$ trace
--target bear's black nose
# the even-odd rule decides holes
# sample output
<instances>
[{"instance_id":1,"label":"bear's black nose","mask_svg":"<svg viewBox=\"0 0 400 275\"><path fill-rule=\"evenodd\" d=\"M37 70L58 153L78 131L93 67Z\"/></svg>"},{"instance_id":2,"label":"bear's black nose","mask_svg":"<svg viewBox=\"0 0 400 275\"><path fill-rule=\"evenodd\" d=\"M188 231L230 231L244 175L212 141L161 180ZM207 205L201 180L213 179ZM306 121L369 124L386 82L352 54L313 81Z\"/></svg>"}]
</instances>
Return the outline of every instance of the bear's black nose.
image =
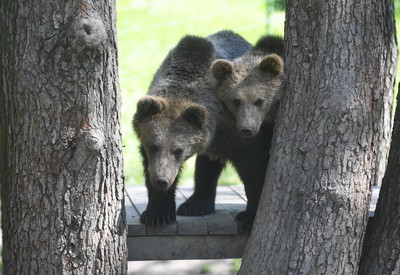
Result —
<instances>
[{"instance_id":1,"label":"bear's black nose","mask_svg":"<svg viewBox=\"0 0 400 275\"><path fill-rule=\"evenodd\" d=\"M247 137L251 137L253 134L252 130L245 128L243 129L241 129L240 132L243 136Z\"/></svg>"},{"instance_id":2,"label":"bear's black nose","mask_svg":"<svg viewBox=\"0 0 400 275\"><path fill-rule=\"evenodd\" d=\"M158 178L155 182L154 184L156 188L161 190L166 191L168 188L168 181L164 178Z\"/></svg>"}]
</instances>

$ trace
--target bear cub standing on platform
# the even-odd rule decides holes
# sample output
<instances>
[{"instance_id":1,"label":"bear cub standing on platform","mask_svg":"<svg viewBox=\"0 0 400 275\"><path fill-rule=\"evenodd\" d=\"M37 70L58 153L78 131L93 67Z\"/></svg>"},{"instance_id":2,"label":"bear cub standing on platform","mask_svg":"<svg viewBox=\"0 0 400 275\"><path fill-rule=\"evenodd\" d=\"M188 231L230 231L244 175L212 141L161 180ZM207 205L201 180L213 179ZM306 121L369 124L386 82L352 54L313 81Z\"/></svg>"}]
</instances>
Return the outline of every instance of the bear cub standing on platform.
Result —
<instances>
[{"instance_id":1,"label":"bear cub standing on platform","mask_svg":"<svg viewBox=\"0 0 400 275\"><path fill-rule=\"evenodd\" d=\"M232 62L228 60L217 60L213 63L211 68L212 74L217 82L217 92L218 96L226 105L235 117L237 129L244 137L254 137L259 131L263 123L273 125L280 101L281 95L281 88L283 80L284 64L282 57L284 53L284 46L282 38L274 36L265 36L260 38L254 47L246 54L236 59Z\"/></svg>"},{"instance_id":2,"label":"bear cub standing on platform","mask_svg":"<svg viewBox=\"0 0 400 275\"><path fill-rule=\"evenodd\" d=\"M222 170L236 148L240 147L247 151L239 141L235 143L235 135L234 118L218 98L214 90L210 69L212 62L219 58L233 60L249 51L251 45L240 36L230 31L222 31L203 39L195 36L185 36L164 60L154 77L147 95L139 100L133 122L134 129L141 142L141 150L146 186L148 190L148 204L140 219L142 223L152 225L166 225L176 221L175 204L175 192L182 164L190 157L197 154L195 172L195 190L192 196L178 208L178 215L199 215L208 214L214 211L217 181ZM249 198L249 204L253 205L253 200ZM241 159L240 155L236 156Z\"/></svg>"}]
</instances>

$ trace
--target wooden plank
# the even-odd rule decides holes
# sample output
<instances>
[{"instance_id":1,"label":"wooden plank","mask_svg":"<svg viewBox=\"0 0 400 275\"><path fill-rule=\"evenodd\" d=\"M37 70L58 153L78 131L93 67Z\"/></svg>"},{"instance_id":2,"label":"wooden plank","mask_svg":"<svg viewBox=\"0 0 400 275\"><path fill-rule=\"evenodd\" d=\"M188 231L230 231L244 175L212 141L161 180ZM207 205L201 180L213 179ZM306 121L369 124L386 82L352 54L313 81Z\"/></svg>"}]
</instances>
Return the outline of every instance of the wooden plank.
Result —
<instances>
[{"instance_id":1,"label":"wooden plank","mask_svg":"<svg viewBox=\"0 0 400 275\"><path fill-rule=\"evenodd\" d=\"M207 222L201 217L177 216L177 223L172 225L157 227L147 226L140 224L140 215L137 215L135 219L128 221L128 234L145 235L178 235L176 234L185 235L205 235L208 233L207 226ZM145 186L133 186L125 188L131 201L138 209L140 214L146 209L148 200L147 194L147 190ZM180 192L176 192L176 205L178 206L186 200ZM142 228L136 229L139 224ZM143 232L143 227L145 228L145 232Z\"/></svg>"},{"instance_id":2,"label":"wooden plank","mask_svg":"<svg viewBox=\"0 0 400 275\"><path fill-rule=\"evenodd\" d=\"M234 234L238 234L237 228L237 224L234 220L234 216L232 216L229 212L225 210L223 206L216 202L215 207L215 212L211 214L202 216L207 221L208 234L213 235ZM180 187L180 192L187 198L191 196L193 192L190 188Z\"/></svg>"},{"instance_id":3,"label":"wooden plank","mask_svg":"<svg viewBox=\"0 0 400 275\"><path fill-rule=\"evenodd\" d=\"M243 211L245 211L247 203L242 197L229 186L221 186L223 187L219 187L217 194L216 201L228 212L232 215L234 224L236 225L237 230L236 234L239 234L244 233L242 224L236 221L235 219L237 214ZM243 193L244 193L243 187L242 189Z\"/></svg>"},{"instance_id":4,"label":"wooden plank","mask_svg":"<svg viewBox=\"0 0 400 275\"><path fill-rule=\"evenodd\" d=\"M148 200L147 191L145 187L146 186L129 186L125 187L125 190L132 202L135 206L139 213L139 214L143 213L143 212L146 208Z\"/></svg>"},{"instance_id":5,"label":"wooden plank","mask_svg":"<svg viewBox=\"0 0 400 275\"><path fill-rule=\"evenodd\" d=\"M128 249L128 261L147 260L172 260L181 259L218 259L241 258L243 254L248 238L248 235L243 234L241 235L217 235L195 236L148 236L128 237L127 241Z\"/></svg>"},{"instance_id":6,"label":"wooden plank","mask_svg":"<svg viewBox=\"0 0 400 275\"><path fill-rule=\"evenodd\" d=\"M222 186L218 187L216 202L216 213L202 217L193 217L177 216L177 224L170 227L163 227L159 228L149 227L146 231L146 226L142 225L139 220L140 213L146 209L147 203L147 191L145 186L132 186L126 187L126 197L125 201L126 205L128 229L128 235L178 235L194 235L217 234L236 234L237 232L233 229L235 221L232 219L237 213L244 210L246 198L243 185L237 185L228 187ZM193 187L184 186L178 188L176 201L178 206L186 200L193 192ZM379 194L380 187L374 186L372 192L371 202L369 208L369 217L373 217ZM239 197L243 200L243 204L239 203ZM230 193L227 188L233 190L234 194ZM131 205L135 204L136 208Z\"/></svg>"},{"instance_id":7,"label":"wooden plank","mask_svg":"<svg viewBox=\"0 0 400 275\"><path fill-rule=\"evenodd\" d=\"M146 234L146 226L140 223L140 215L136 208L134 206L132 201L127 192L125 192L125 207L127 223L128 227L127 232L127 236L144 235Z\"/></svg>"},{"instance_id":8,"label":"wooden plank","mask_svg":"<svg viewBox=\"0 0 400 275\"><path fill-rule=\"evenodd\" d=\"M230 185L229 188L230 188L237 194L246 202L247 202L247 197L245 193L244 185L242 184L238 185Z\"/></svg>"},{"instance_id":9,"label":"wooden plank","mask_svg":"<svg viewBox=\"0 0 400 275\"><path fill-rule=\"evenodd\" d=\"M132 200L133 204L135 205L138 210L140 214L146 209L148 201L147 190L145 186L131 186L126 188L128 195ZM164 226L146 226L146 235L177 235L177 224L175 223L170 225ZM128 224L128 228L129 230L129 226Z\"/></svg>"},{"instance_id":10,"label":"wooden plank","mask_svg":"<svg viewBox=\"0 0 400 275\"><path fill-rule=\"evenodd\" d=\"M147 189L143 186L127 187L125 200L128 226L128 235L127 239L128 249L128 260L163 260L186 259L209 259L238 258L242 257L248 237L248 234L237 234L237 224L234 220L234 216L239 212L244 210L246 206L246 199L243 184L238 186L218 187L216 202L216 212L212 214L201 217L191 217L177 216L177 221L176 225L158 228L144 226L139 223L139 213L145 210L147 203ZM379 187L373 187L370 207L369 208L369 228L372 221L380 189ZM193 192L193 187L180 187L176 197L177 206L184 202ZM133 207L134 202L137 207Z\"/></svg>"},{"instance_id":11,"label":"wooden plank","mask_svg":"<svg viewBox=\"0 0 400 275\"><path fill-rule=\"evenodd\" d=\"M201 216L181 216L177 215L177 227L178 235L208 235L208 230L207 221ZM179 187L176 193L176 202L177 208L186 201L187 197L181 192L181 188L186 189L186 192L192 194L193 192L193 187Z\"/></svg>"},{"instance_id":12,"label":"wooden plank","mask_svg":"<svg viewBox=\"0 0 400 275\"><path fill-rule=\"evenodd\" d=\"M215 217L214 214L210 215L210 219L209 223L211 228L209 231L209 235L230 234L238 234L238 224L235 220L236 215L240 212L245 210L246 206L246 202L235 193L230 187L226 186L219 186L217 190L216 203L216 213ZM217 211L221 211L219 215Z\"/></svg>"},{"instance_id":13,"label":"wooden plank","mask_svg":"<svg viewBox=\"0 0 400 275\"><path fill-rule=\"evenodd\" d=\"M234 217L240 212L245 211L247 202L240 196L229 186L222 186L218 188L216 199L216 200L220 205Z\"/></svg>"}]
</instances>

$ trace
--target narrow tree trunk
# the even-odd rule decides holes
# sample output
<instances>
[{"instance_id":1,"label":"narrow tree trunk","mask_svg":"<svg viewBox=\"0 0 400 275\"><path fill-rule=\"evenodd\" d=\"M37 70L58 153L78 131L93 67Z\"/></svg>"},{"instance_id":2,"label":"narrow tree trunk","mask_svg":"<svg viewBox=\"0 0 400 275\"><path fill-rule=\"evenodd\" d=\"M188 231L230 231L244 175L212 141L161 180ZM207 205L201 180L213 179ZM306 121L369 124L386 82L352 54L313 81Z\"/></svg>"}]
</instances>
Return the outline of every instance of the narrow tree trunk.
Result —
<instances>
[{"instance_id":1,"label":"narrow tree trunk","mask_svg":"<svg viewBox=\"0 0 400 275\"><path fill-rule=\"evenodd\" d=\"M240 274L355 274L358 269L358 264L367 217L367 210L370 198L370 187L374 181L374 173L383 130L381 123L385 104L391 105L396 57L393 28L393 1L337 1L287 0L285 25L287 82L279 113L265 185L255 224L244 255Z\"/></svg>"},{"instance_id":2,"label":"narrow tree trunk","mask_svg":"<svg viewBox=\"0 0 400 275\"><path fill-rule=\"evenodd\" d=\"M400 274L400 108L398 103L394 122L393 137L390 153L388 167L381 187L380 194L371 231L367 236L364 244L362 257L360 263L360 269L359 274L378 274L382 275L389 274ZM398 95L397 100L399 103L400 98Z\"/></svg>"},{"instance_id":3,"label":"narrow tree trunk","mask_svg":"<svg viewBox=\"0 0 400 275\"><path fill-rule=\"evenodd\" d=\"M100 1L4 0L1 4L2 23L1 30L4 40L3 59L4 69L4 83L9 130L8 137L9 173L10 184L9 203L3 207L10 215L7 245L8 250L4 251L6 262L5 274L126 274L126 232L122 170L122 151L120 129L120 95L118 83L115 23L115 4L113 0Z\"/></svg>"},{"instance_id":4,"label":"narrow tree trunk","mask_svg":"<svg viewBox=\"0 0 400 275\"><path fill-rule=\"evenodd\" d=\"M10 251L8 244L9 236L9 223L10 219L9 214L5 206L9 204L8 194L9 194L8 166L8 157L7 150L8 152L7 139L8 127L6 114L6 99L5 95L3 79L2 77L4 72L3 64L1 62L3 59L3 38L0 32L0 181L1 203L1 214L2 234L3 240L2 249L3 269L7 269L7 264L10 260L6 257L9 257L10 253L4 253L4 251Z\"/></svg>"}]
</instances>

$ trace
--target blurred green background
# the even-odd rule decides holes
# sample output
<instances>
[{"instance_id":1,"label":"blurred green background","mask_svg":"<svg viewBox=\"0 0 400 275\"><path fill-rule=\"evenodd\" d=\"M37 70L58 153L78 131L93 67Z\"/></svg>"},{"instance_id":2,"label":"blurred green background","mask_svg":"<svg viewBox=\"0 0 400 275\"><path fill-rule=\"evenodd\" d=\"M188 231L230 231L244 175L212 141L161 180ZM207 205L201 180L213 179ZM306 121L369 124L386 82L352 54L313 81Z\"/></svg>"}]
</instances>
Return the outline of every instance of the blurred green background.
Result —
<instances>
[{"instance_id":1,"label":"blurred green background","mask_svg":"<svg viewBox=\"0 0 400 275\"><path fill-rule=\"evenodd\" d=\"M182 37L187 34L206 36L224 29L230 29L241 35L252 44L262 35L266 33L283 35L284 21L284 9L278 9L280 1L268 1L268 6L266 0L223 0L217 1L209 0L197 1L191 0L187 1L165 0L117 0L117 33L118 37L120 84L122 96L122 131L125 181L127 185L138 184L144 184L141 161L138 151L139 143L132 129L131 123L135 110L137 100L146 94L149 85L155 72L171 48L175 46ZM179 182L193 184L194 157L186 162ZM218 184L236 184L241 183L233 169L230 165L224 171Z\"/></svg>"},{"instance_id":2,"label":"blurred green background","mask_svg":"<svg viewBox=\"0 0 400 275\"><path fill-rule=\"evenodd\" d=\"M224 29L230 29L241 35L251 43L255 43L260 36L267 33L283 35L284 27L284 0L222 0L218 1L208 0L198 1L190 0L186 1L168 0L117 0L117 28L119 55L120 84L122 95L122 131L125 181L127 185L138 184L144 184L141 160L138 150L139 143L132 129L131 122L138 99L146 94L149 85L155 72L171 48L175 46L181 37L187 34L206 36ZM241 183L232 167L228 166L220 177L219 184L237 184ZM186 163L181 176L181 184L193 184L194 157ZM395 0L397 20L399 22L399 0Z\"/></svg>"}]
</instances>

